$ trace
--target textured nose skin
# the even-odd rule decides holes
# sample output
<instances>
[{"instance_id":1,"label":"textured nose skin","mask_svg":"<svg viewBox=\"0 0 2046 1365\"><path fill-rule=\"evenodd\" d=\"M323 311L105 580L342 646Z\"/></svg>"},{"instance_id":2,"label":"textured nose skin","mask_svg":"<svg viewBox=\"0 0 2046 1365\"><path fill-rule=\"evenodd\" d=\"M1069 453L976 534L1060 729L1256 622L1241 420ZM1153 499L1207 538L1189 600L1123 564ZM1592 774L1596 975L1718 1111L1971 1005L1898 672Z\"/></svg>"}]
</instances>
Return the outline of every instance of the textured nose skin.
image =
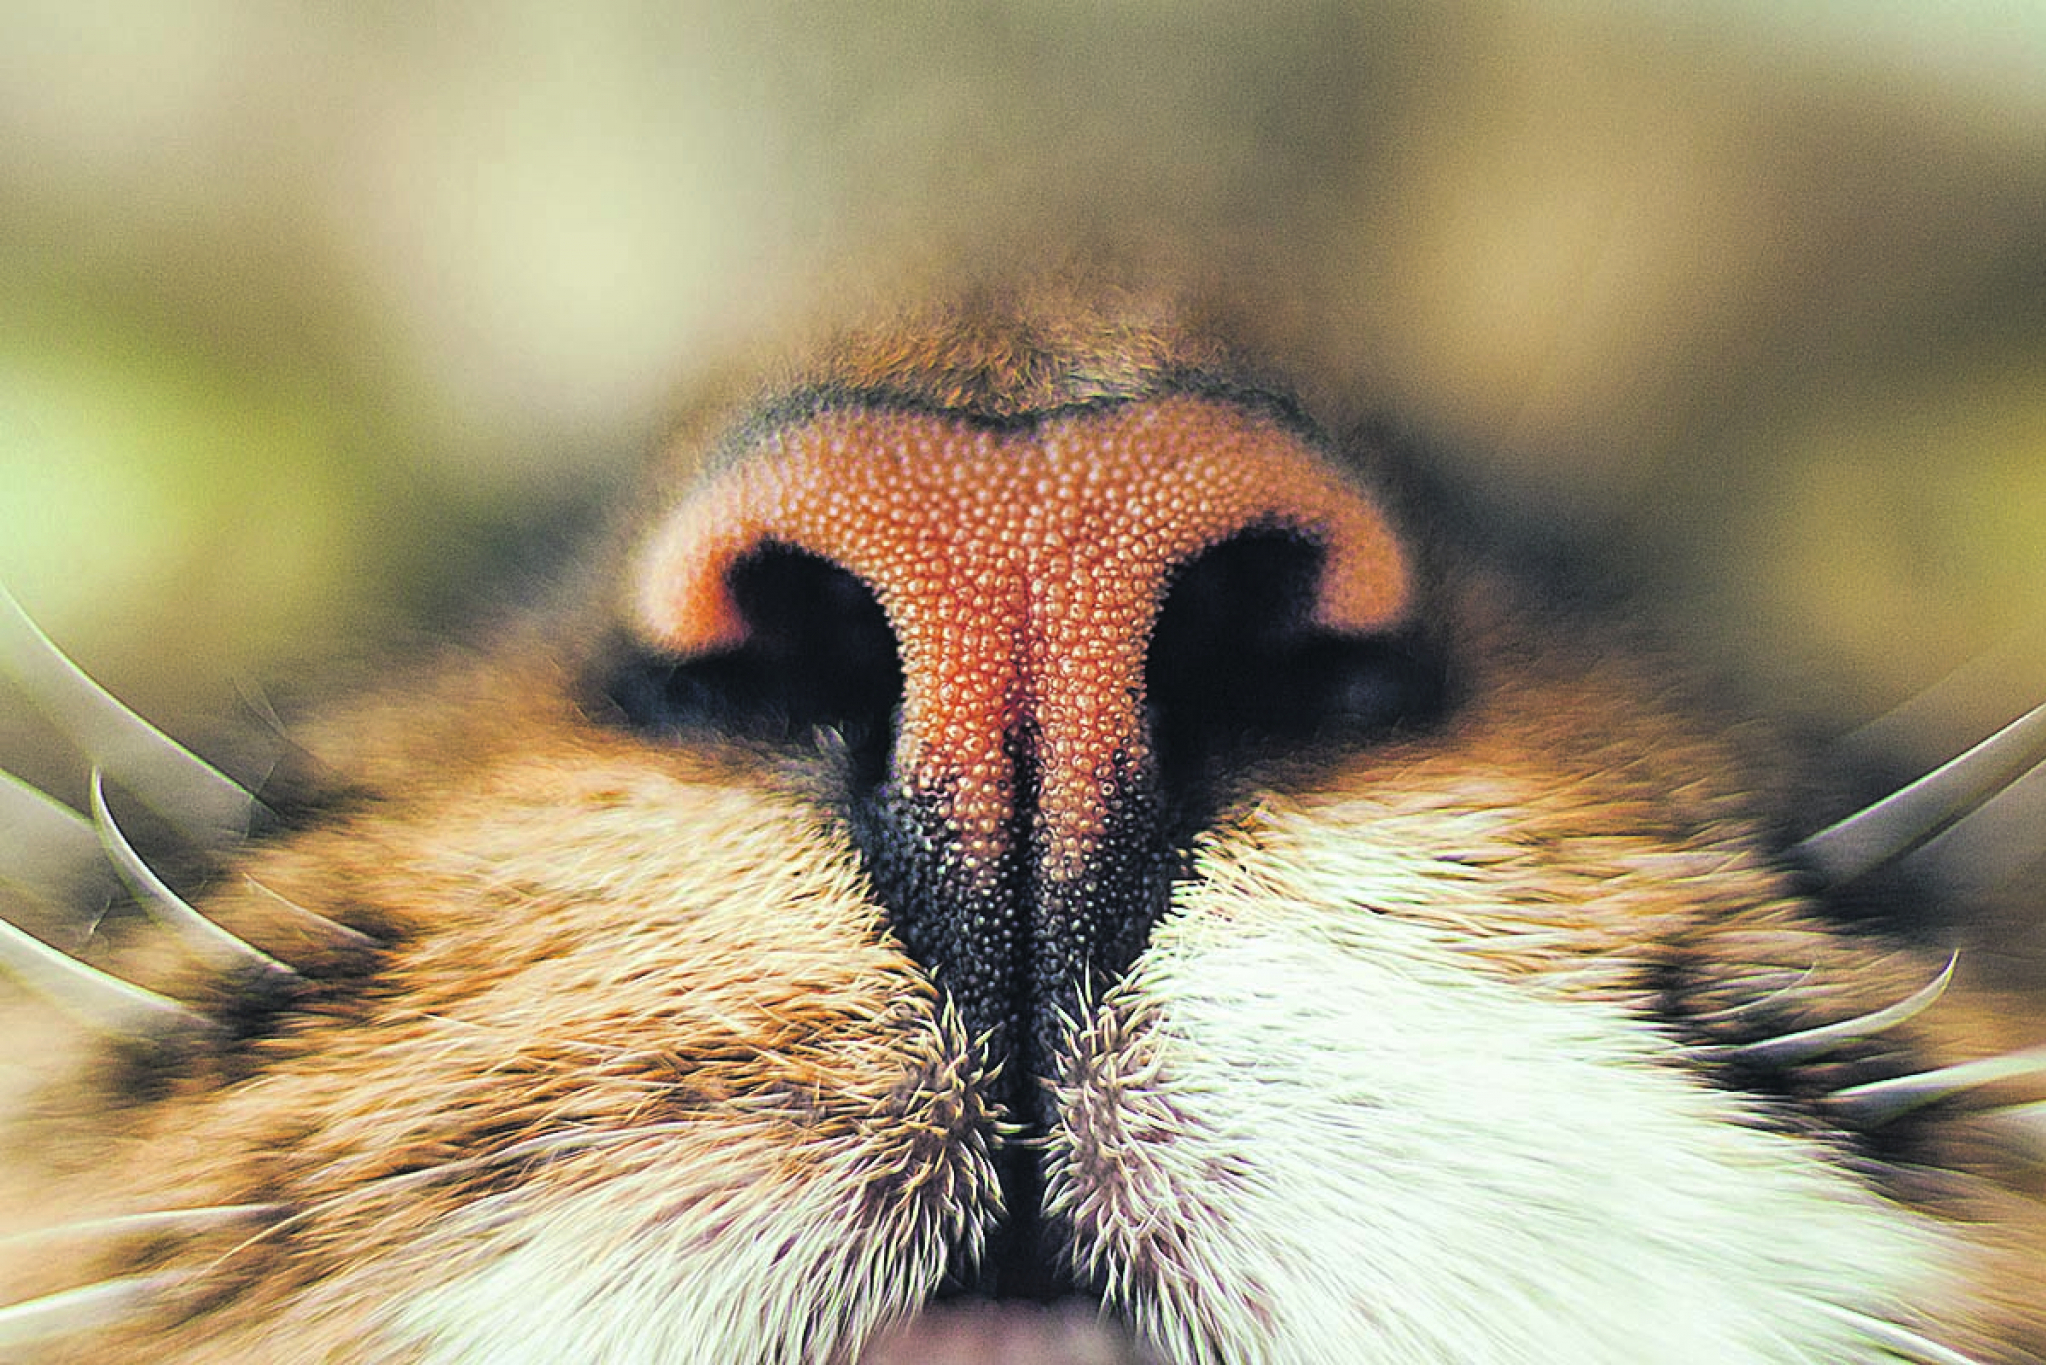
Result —
<instances>
[{"instance_id":1,"label":"textured nose skin","mask_svg":"<svg viewBox=\"0 0 2046 1365\"><path fill-rule=\"evenodd\" d=\"M729 588L734 567L766 547L791 547L839 566L871 589L895 639L904 684L887 777L864 826L869 867L907 945L931 966L999 1058L1021 1049L1026 1070L1043 1062L1050 1018L1077 986L1125 968L1165 905L1174 859L1158 828L1155 760L1146 718L1145 651L1175 572L1204 551L1251 530L1289 534L1318 546L1322 559L1312 621L1327 632L1369 635L1398 625L1415 590L1385 517L1279 421L1237 404L1194 396L1170 396L1034 421L991 424L948 414L854 406L814 414L771 433L688 501L645 548L637 613L650 641L686 659L744 647L749 624Z\"/></svg>"}]
</instances>

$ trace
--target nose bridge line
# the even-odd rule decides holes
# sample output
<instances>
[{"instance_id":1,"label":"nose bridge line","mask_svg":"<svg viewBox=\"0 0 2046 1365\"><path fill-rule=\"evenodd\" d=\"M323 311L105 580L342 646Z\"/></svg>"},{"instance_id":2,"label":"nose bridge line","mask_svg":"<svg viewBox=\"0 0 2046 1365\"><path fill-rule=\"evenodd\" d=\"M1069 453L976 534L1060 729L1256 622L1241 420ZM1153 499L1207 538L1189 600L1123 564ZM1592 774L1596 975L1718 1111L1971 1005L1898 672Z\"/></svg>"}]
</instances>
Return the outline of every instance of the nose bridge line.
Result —
<instances>
[{"instance_id":1,"label":"nose bridge line","mask_svg":"<svg viewBox=\"0 0 2046 1365\"><path fill-rule=\"evenodd\" d=\"M1140 763L1144 741L1140 709L1142 657L1162 568L1128 552L1127 546L1140 542L1146 497L1134 488L1121 497L1068 497L1040 500L1031 508L1038 525L1029 541L1026 593L1030 614L1024 648L1034 720L1038 730L1038 799L1031 817L1041 862L1039 875L1060 881L1077 880L1105 819L1118 764ZM1083 460L1086 452L1065 452Z\"/></svg>"}]
</instances>

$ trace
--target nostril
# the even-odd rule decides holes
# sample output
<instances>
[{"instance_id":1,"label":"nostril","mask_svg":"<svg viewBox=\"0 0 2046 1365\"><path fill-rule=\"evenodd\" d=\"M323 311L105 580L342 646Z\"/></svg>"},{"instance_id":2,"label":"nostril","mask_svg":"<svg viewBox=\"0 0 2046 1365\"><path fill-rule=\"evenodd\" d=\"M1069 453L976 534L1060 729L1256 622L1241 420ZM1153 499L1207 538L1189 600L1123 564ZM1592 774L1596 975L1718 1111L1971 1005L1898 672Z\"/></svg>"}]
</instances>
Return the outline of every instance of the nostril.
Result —
<instances>
[{"instance_id":1,"label":"nostril","mask_svg":"<svg viewBox=\"0 0 2046 1365\"><path fill-rule=\"evenodd\" d=\"M874 592L854 575L827 560L789 545L767 542L731 564L725 586L742 625L736 645L688 659L635 646L610 669L602 690L630 726L647 732L711 732L772 743L806 740L819 726L836 732L875 774L885 762L891 719L902 697L903 675L894 636Z\"/></svg>"},{"instance_id":2,"label":"nostril","mask_svg":"<svg viewBox=\"0 0 2046 1365\"><path fill-rule=\"evenodd\" d=\"M1253 529L1231 536L1194 557L1174 574L1154 630L1151 653L1154 684L1173 685L1182 665L1222 662L1251 654L1265 654L1298 636L1308 625L1325 554L1318 543L1299 533L1278 529Z\"/></svg>"},{"instance_id":3,"label":"nostril","mask_svg":"<svg viewBox=\"0 0 2046 1365\"><path fill-rule=\"evenodd\" d=\"M818 719L891 709L901 695L902 677L895 640L879 601L869 587L846 569L794 547L770 543L738 561L727 576L730 594L745 624L747 648L788 673L788 703L799 718Z\"/></svg>"},{"instance_id":4,"label":"nostril","mask_svg":"<svg viewBox=\"0 0 2046 1365\"><path fill-rule=\"evenodd\" d=\"M1044 412L1026 421L847 397L747 435L748 456L720 468L655 527L636 560L631 621L643 652L611 691L619 711L659 730L701 726L775 741L829 725L847 739L846 827L895 936L953 999L1013 1112L1041 1126L1066 1017L1135 962L1163 914L1240 738L1388 724L1407 709L1394 639L1416 615L1414 572L1385 512L1267 404L1168 391L1151 400Z\"/></svg>"},{"instance_id":5,"label":"nostril","mask_svg":"<svg viewBox=\"0 0 2046 1365\"><path fill-rule=\"evenodd\" d=\"M1326 551L1313 538L1287 529L1253 528L1210 548L1178 569L1159 613L1145 660L1145 681L1154 743L1168 788L1201 779L1210 760L1253 743L1347 736L1366 737L1432 717L1443 701L1443 674L1421 641L1407 630L1365 636L1332 630L1316 622Z\"/></svg>"}]
</instances>

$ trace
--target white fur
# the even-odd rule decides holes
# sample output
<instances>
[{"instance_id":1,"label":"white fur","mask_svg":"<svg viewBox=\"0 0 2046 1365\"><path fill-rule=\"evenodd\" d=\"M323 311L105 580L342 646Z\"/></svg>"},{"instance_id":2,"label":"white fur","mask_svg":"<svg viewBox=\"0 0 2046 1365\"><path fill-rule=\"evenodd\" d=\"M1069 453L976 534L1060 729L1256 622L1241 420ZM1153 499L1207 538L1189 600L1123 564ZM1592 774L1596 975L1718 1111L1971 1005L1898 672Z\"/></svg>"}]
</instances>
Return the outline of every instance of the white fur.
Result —
<instances>
[{"instance_id":1,"label":"white fur","mask_svg":"<svg viewBox=\"0 0 2046 1365\"><path fill-rule=\"evenodd\" d=\"M1063 1131L1054 1135L1051 1200L1077 1230L1077 1254L1110 1282L1109 1298L1169 1365L1428 1365L1678 1365L1838 1365L1894 1359L1946 1288L1950 1247L1929 1221L1881 1199L1817 1144L1756 1127L1741 1098L1709 1089L1682 1065L1678 1047L1610 1002L1611 962L1539 985L1470 950L1483 934L1510 933L1515 912L1461 861L1408 839L1395 812L1322 810L1293 831L1277 816L1213 854L1132 973L1080 1030ZM824 1362L917 1310L958 1237L977 1236L987 1211L985 1159L956 1154L948 1176L982 1197L876 1206L876 1145L787 1150L755 1143L735 1123L732 1142L656 1143L635 1162L593 1151L587 1185L519 1189L437 1228L431 1288L402 1303L396 1337L421 1365L571 1360L590 1365ZM1529 936L1557 932L1529 917Z\"/></svg>"},{"instance_id":2,"label":"white fur","mask_svg":"<svg viewBox=\"0 0 2046 1365\"><path fill-rule=\"evenodd\" d=\"M786 1154L769 1169L745 1156L697 1144L693 1158L611 1178L565 1199L539 1200L523 1192L466 1213L440 1244L459 1247L467 1240L482 1255L403 1307L398 1335L419 1352L420 1365L508 1365L513 1362L575 1362L579 1365L666 1365L821 1362L914 1311L936 1286L951 1247L986 1211L963 1199L951 1220L901 1215L877 1219L860 1199L874 1172L851 1160L800 1151Z\"/></svg>"},{"instance_id":3,"label":"white fur","mask_svg":"<svg viewBox=\"0 0 2046 1365\"><path fill-rule=\"evenodd\" d=\"M1280 839L1234 866L1216 863L1084 1031L1051 1193L1144 1336L1174 1365L1369 1362L1778 1365L1894 1360L1876 1324L1909 1318L1939 1291L1947 1249L1929 1223L1872 1193L1815 1144L1755 1127L1738 1098L1710 1089L1676 1064L1675 1046L1613 1006L1485 972L1443 939L1439 928L1371 911L1358 899L1416 872L1408 858L1331 869L1320 857L1311 888L1288 871L1300 853Z\"/></svg>"}]
</instances>

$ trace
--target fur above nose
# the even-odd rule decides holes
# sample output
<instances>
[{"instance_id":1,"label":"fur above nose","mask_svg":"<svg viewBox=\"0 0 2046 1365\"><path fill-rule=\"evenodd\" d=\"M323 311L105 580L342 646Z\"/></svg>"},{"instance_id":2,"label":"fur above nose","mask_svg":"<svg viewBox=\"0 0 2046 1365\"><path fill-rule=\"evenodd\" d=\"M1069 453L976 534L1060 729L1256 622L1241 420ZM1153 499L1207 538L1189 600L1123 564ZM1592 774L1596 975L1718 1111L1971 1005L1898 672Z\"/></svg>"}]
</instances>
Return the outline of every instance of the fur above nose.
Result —
<instances>
[{"instance_id":1,"label":"fur above nose","mask_svg":"<svg viewBox=\"0 0 2046 1365\"><path fill-rule=\"evenodd\" d=\"M937 974L998 1057L1020 1048L1033 1071L1048 1051L1051 1016L1083 982L1110 978L1129 964L1166 903L1175 856L1160 827L1157 762L1147 702L1146 656L1162 606L1180 570L1210 549L1251 532L1285 534L1315 548L1321 569L1305 617L1329 634L1373 635L1400 623L1414 588L1388 522L1281 421L1238 403L1170 393L1146 400L998 424L961 415L853 403L812 412L770 430L691 498L648 543L636 578L639 633L684 660L742 651L777 623L752 610L736 586L761 556L793 552L835 566L872 593L897 651L901 691L883 780L854 820L871 872L905 942ZM833 668L829 657L790 666Z\"/></svg>"}]
</instances>

